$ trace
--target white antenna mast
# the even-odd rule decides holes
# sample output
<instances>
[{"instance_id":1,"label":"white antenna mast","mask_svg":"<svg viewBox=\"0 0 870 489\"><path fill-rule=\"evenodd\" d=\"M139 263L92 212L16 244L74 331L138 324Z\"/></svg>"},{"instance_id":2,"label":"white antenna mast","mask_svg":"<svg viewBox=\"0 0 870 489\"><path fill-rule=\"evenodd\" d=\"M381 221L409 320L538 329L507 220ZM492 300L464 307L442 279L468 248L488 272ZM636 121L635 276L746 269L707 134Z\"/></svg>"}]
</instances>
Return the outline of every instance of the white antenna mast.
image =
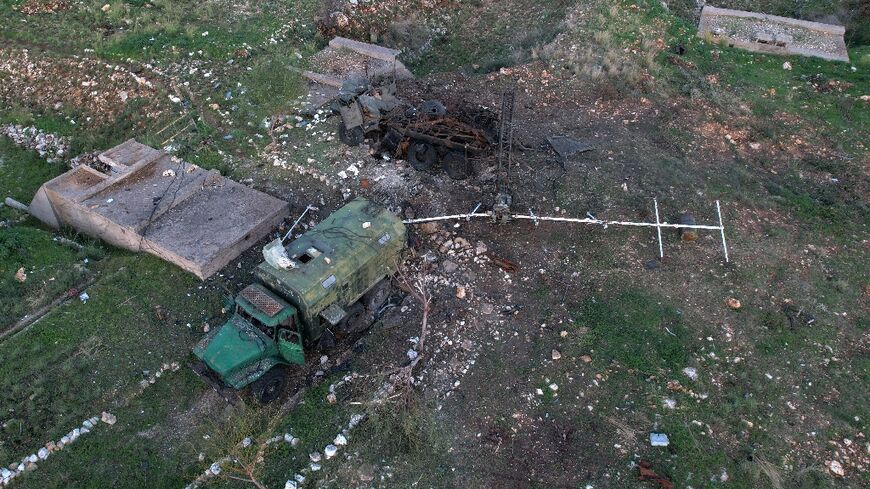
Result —
<instances>
[{"instance_id":1,"label":"white antenna mast","mask_svg":"<svg viewBox=\"0 0 870 489\"><path fill-rule=\"evenodd\" d=\"M609 226L643 227L656 228L659 248L659 257L664 258L661 228L680 229L719 230L721 238L725 261L729 263L729 257L721 211L720 202L716 200L716 208L720 225L676 224L660 221L657 199L653 199L656 219L655 223L645 222L617 221L601 220L592 215L587 213L589 217L581 219L577 218L543 216L535 215L530 209L528 215L516 214L510 214L511 219L524 220L531 220L537 225L541 222L558 222L593 225L599 225L605 228ZM430 222L460 219L483 218L492 218L492 212L483 213L477 212L480 207L480 203L471 213L405 220L403 224L416 224Z\"/></svg>"}]
</instances>

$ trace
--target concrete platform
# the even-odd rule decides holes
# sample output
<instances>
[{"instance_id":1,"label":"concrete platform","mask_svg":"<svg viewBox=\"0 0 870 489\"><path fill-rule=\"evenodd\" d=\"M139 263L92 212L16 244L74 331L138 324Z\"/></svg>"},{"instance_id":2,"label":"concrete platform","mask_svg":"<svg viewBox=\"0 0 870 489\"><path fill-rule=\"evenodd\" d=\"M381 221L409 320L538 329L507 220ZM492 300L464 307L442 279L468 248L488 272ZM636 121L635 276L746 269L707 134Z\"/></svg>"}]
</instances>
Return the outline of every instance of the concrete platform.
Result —
<instances>
[{"instance_id":1,"label":"concrete platform","mask_svg":"<svg viewBox=\"0 0 870 489\"><path fill-rule=\"evenodd\" d=\"M725 41L730 46L762 53L819 57L828 60L849 62L848 52L844 40L845 28L840 26L751 12L705 6L702 11L697 36L709 39L713 42Z\"/></svg>"},{"instance_id":2,"label":"concrete platform","mask_svg":"<svg viewBox=\"0 0 870 489\"><path fill-rule=\"evenodd\" d=\"M30 206L30 213L53 228L67 226L116 246L136 251L146 251L173 263L203 279L213 274L263 237L287 215L288 203L223 177L215 170L206 170L134 141L130 140L101 154L98 158L112 168L112 175L107 175L85 166L75 168L41 185Z\"/></svg>"}]
</instances>

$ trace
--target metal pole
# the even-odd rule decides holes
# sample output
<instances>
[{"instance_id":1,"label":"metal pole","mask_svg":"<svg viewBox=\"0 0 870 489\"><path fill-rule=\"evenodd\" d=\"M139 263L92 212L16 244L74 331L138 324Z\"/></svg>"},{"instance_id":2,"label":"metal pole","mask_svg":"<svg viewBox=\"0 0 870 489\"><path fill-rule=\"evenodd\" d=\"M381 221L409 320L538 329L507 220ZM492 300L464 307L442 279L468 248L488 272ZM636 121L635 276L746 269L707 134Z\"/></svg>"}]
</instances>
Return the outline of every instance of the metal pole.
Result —
<instances>
[{"instance_id":1,"label":"metal pole","mask_svg":"<svg viewBox=\"0 0 870 489\"><path fill-rule=\"evenodd\" d=\"M657 205L657 200L655 197L654 200L655 213L656 221L656 225L658 241L660 254L660 258L664 259L663 258L663 247L660 222L658 206Z\"/></svg>"},{"instance_id":2,"label":"metal pole","mask_svg":"<svg viewBox=\"0 0 870 489\"><path fill-rule=\"evenodd\" d=\"M282 239L281 241L283 245L283 243L290 235L294 229L307 213L307 212L313 208L311 205L308 205L301 215L300 215Z\"/></svg>"},{"instance_id":3,"label":"metal pole","mask_svg":"<svg viewBox=\"0 0 870 489\"><path fill-rule=\"evenodd\" d=\"M719 222L719 226L723 247L726 263L729 262L729 258L727 245L725 237L724 228L721 211L720 204L717 199L716 205Z\"/></svg>"}]
</instances>

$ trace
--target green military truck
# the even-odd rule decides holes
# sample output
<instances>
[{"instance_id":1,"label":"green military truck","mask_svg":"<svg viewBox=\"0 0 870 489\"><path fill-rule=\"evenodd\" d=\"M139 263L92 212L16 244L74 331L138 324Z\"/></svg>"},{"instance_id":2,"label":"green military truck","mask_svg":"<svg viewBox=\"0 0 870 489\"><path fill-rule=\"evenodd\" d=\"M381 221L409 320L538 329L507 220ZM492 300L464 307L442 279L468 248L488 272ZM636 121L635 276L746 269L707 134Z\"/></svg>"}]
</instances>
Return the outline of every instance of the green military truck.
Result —
<instances>
[{"instance_id":1,"label":"green military truck","mask_svg":"<svg viewBox=\"0 0 870 489\"><path fill-rule=\"evenodd\" d=\"M287 382L287 367L305 362L305 349L326 348L334 344L336 338L364 330L370 325L374 315L390 296L390 281L405 246L406 229L399 218L379 205L360 198L350 202L287 246L280 239L263 249L267 259L256 268L257 282L244 288L233 301L233 315L224 325L209 332L194 348L194 353L201 361L194 369L206 378L238 390L250 385L253 395L265 404L280 396ZM281 260L268 259L277 245Z\"/></svg>"}]
</instances>

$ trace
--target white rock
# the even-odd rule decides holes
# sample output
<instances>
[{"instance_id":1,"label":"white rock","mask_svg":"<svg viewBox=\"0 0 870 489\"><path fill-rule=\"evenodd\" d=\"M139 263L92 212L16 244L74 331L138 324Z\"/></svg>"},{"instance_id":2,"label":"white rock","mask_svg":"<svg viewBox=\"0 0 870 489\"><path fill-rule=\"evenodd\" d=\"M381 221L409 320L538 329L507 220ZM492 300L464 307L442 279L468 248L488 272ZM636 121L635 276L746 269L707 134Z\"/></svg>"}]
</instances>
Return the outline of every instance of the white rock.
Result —
<instances>
[{"instance_id":1,"label":"white rock","mask_svg":"<svg viewBox=\"0 0 870 489\"><path fill-rule=\"evenodd\" d=\"M831 472L836 475L841 477L845 476L845 472L840 462L834 460L832 461L826 462Z\"/></svg>"},{"instance_id":2,"label":"white rock","mask_svg":"<svg viewBox=\"0 0 870 489\"><path fill-rule=\"evenodd\" d=\"M215 462L210 466L209 471L211 474L215 475L219 475L221 472L221 468L219 463Z\"/></svg>"},{"instance_id":3,"label":"white rock","mask_svg":"<svg viewBox=\"0 0 870 489\"><path fill-rule=\"evenodd\" d=\"M683 369L683 373L692 380L694 381L698 379L697 369L692 367L687 367Z\"/></svg>"},{"instance_id":4,"label":"white rock","mask_svg":"<svg viewBox=\"0 0 870 489\"><path fill-rule=\"evenodd\" d=\"M350 429L352 429L358 425L364 418L364 416L360 414L353 414L349 422L348 427Z\"/></svg>"},{"instance_id":5,"label":"white rock","mask_svg":"<svg viewBox=\"0 0 870 489\"><path fill-rule=\"evenodd\" d=\"M337 453L338 449L335 445L331 444L328 444L324 449L324 454L326 458L327 459L331 459Z\"/></svg>"},{"instance_id":6,"label":"white rock","mask_svg":"<svg viewBox=\"0 0 870 489\"><path fill-rule=\"evenodd\" d=\"M663 402L663 406L669 409L675 409L676 405L676 401L673 399L664 399Z\"/></svg>"},{"instance_id":7,"label":"white rock","mask_svg":"<svg viewBox=\"0 0 870 489\"><path fill-rule=\"evenodd\" d=\"M243 447L249 447L252 443L252 441L250 437L247 437L243 439L242 444Z\"/></svg>"},{"instance_id":8,"label":"white rock","mask_svg":"<svg viewBox=\"0 0 870 489\"><path fill-rule=\"evenodd\" d=\"M37 455L39 459L43 460L47 458L49 454L49 451L45 448L43 447L38 450Z\"/></svg>"},{"instance_id":9,"label":"white rock","mask_svg":"<svg viewBox=\"0 0 870 489\"><path fill-rule=\"evenodd\" d=\"M310 461L315 462L315 463L320 461L322 457L320 453L318 452L313 452L309 454Z\"/></svg>"},{"instance_id":10,"label":"white rock","mask_svg":"<svg viewBox=\"0 0 870 489\"><path fill-rule=\"evenodd\" d=\"M782 68L789 71L792 70L792 66L790 62L787 61L783 63Z\"/></svg>"},{"instance_id":11,"label":"white rock","mask_svg":"<svg viewBox=\"0 0 870 489\"><path fill-rule=\"evenodd\" d=\"M101 421L105 423L110 425L114 425L117 421L117 417L114 415L110 413L104 411L101 415Z\"/></svg>"},{"instance_id":12,"label":"white rock","mask_svg":"<svg viewBox=\"0 0 870 489\"><path fill-rule=\"evenodd\" d=\"M313 462L311 463L310 464L310 470L313 472L319 471L321 469L321 465L318 463Z\"/></svg>"},{"instance_id":13,"label":"white rock","mask_svg":"<svg viewBox=\"0 0 870 489\"><path fill-rule=\"evenodd\" d=\"M347 445L348 442L346 437L342 434L338 434L335 438L333 442L334 445L339 446L343 446Z\"/></svg>"},{"instance_id":14,"label":"white rock","mask_svg":"<svg viewBox=\"0 0 870 489\"><path fill-rule=\"evenodd\" d=\"M285 484L284 489L298 489L298 485L296 481L294 480L287 480Z\"/></svg>"},{"instance_id":15,"label":"white rock","mask_svg":"<svg viewBox=\"0 0 870 489\"><path fill-rule=\"evenodd\" d=\"M36 463L39 459L38 455L36 454L30 454L32 455L28 456L27 461L31 463Z\"/></svg>"}]
</instances>

